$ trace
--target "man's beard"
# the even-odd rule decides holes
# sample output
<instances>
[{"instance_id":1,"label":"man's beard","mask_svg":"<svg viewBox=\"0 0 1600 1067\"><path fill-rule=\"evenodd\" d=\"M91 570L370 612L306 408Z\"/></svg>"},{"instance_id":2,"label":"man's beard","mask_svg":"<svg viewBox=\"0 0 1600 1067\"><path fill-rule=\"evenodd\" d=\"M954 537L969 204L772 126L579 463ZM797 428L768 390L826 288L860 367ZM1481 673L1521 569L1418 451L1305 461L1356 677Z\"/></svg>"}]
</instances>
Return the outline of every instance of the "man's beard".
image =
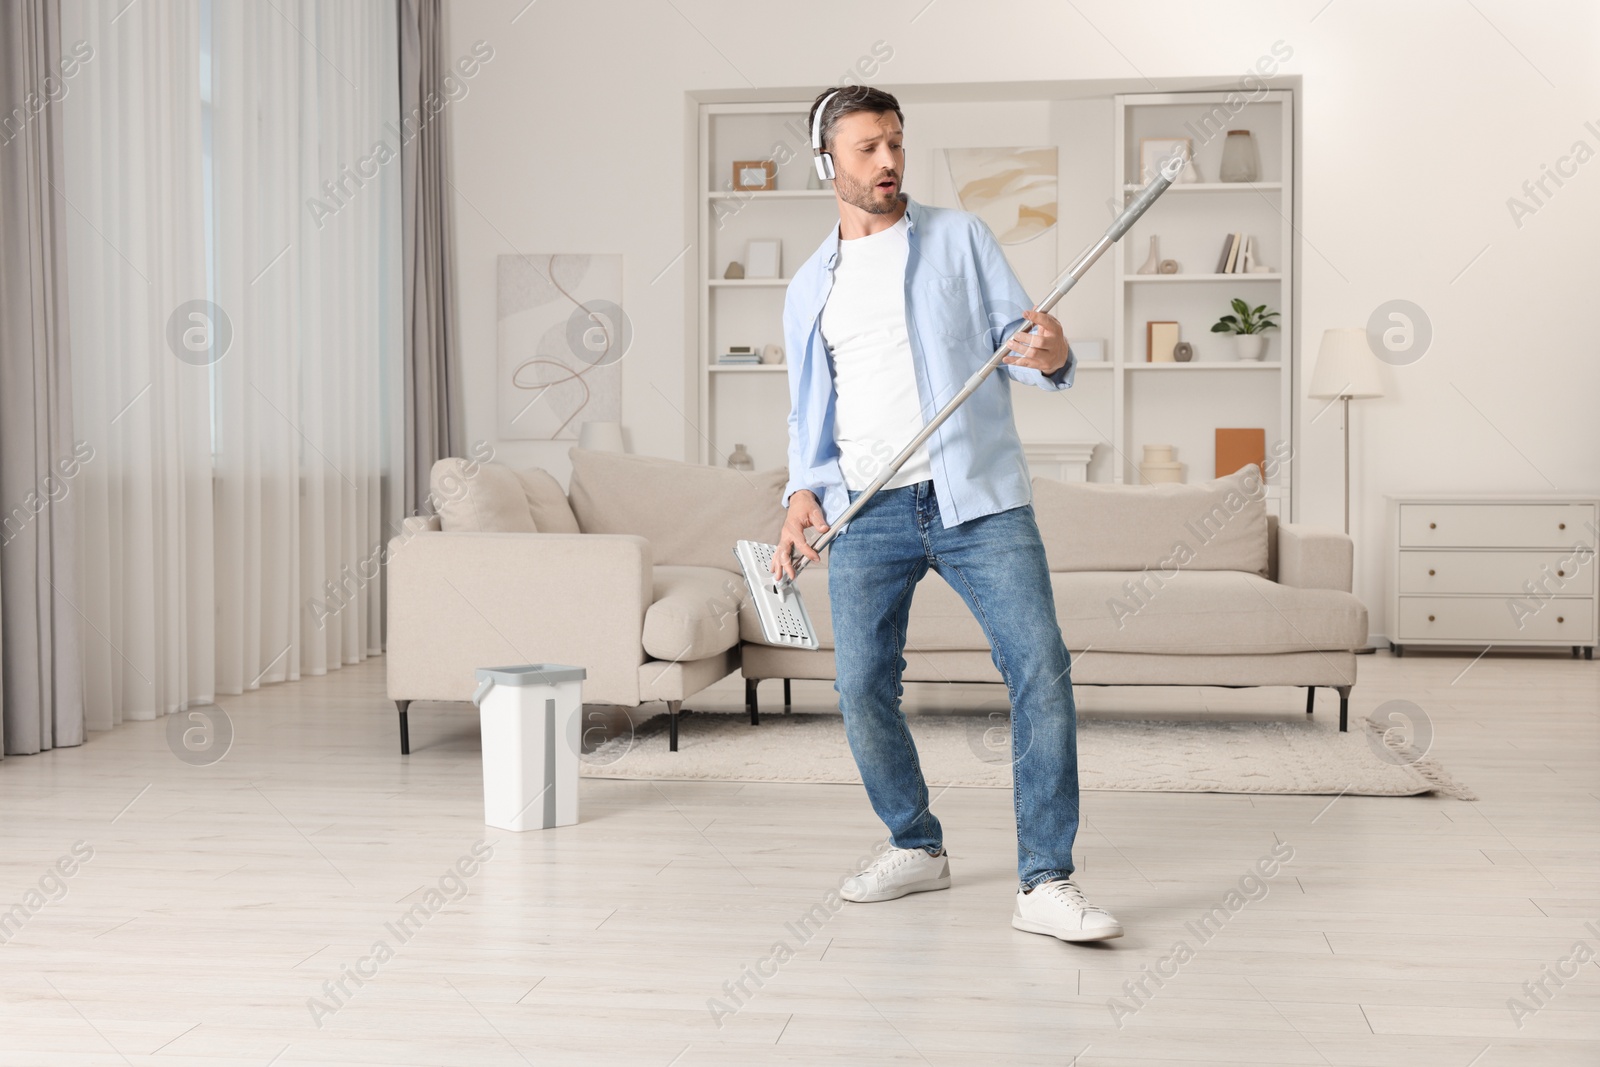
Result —
<instances>
[{"instance_id":1,"label":"man's beard","mask_svg":"<svg viewBox=\"0 0 1600 1067\"><path fill-rule=\"evenodd\" d=\"M878 200L876 196L876 182L870 187L856 181L841 171L835 176L835 189L844 201L866 212L873 214L890 214L899 209L900 200L898 178L896 195L886 200Z\"/></svg>"}]
</instances>

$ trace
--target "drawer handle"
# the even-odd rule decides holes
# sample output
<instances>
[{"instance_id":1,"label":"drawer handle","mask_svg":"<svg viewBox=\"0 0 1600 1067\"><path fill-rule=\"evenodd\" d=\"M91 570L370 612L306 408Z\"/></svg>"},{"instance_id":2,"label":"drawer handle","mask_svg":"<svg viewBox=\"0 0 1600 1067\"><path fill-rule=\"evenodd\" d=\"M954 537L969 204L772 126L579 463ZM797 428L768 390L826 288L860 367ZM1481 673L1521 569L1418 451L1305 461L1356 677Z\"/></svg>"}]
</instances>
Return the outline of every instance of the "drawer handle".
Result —
<instances>
[{"instance_id":1,"label":"drawer handle","mask_svg":"<svg viewBox=\"0 0 1600 1067\"><path fill-rule=\"evenodd\" d=\"M1558 616L1556 620L1559 623L1564 623L1564 616Z\"/></svg>"},{"instance_id":2,"label":"drawer handle","mask_svg":"<svg viewBox=\"0 0 1600 1067\"><path fill-rule=\"evenodd\" d=\"M1434 576L1436 572L1431 567L1428 571L1428 576Z\"/></svg>"},{"instance_id":3,"label":"drawer handle","mask_svg":"<svg viewBox=\"0 0 1600 1067\"><path fill-rule=\"evenodd\" d=\"M1566 524L1563 522L1558 523L1558 529L1563 530L1566 528Z\"/></svg>"},{"instance_id":4,"label":"drawer handle","mask_svg":"<svg viewBox=\"0 0 1600 1067\"><path fill-rule=\"evenodd\" d=\"M1564 570L1558 569L1557 573L1558 577L1564 577Z\"/></svg>"},{"instance_id":5,"label":"drawer handle","mask_svg":"<svg viewBox=\"0 0 1600 1067\"><path fill-rule=\"evenodd\" d=\"M1428 621L1433 622L1431 621L1435 621L1435 616L1431 614L1429 615L1428 616Z\"/></svg>"},{"instance_id":6,"label":"drawer handle","mask_svg":"<svg viewBox=\"0 0 1600 1067\"><path fill-rule=\"evenodd\" d=\"M1429 529L1435 529L1436 527L1436 523L1430 521L1429 525Z\"/></svg>"}]
</instances>

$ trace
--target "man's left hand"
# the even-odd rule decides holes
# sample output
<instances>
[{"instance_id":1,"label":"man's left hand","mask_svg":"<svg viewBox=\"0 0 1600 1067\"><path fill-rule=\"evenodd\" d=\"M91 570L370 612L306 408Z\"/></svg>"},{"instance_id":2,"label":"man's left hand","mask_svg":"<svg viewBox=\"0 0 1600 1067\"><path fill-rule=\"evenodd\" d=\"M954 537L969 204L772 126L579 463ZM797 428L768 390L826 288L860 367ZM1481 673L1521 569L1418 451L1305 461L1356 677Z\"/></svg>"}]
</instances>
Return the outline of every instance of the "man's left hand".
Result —
<instances>
[{"instance_id":1,"label":"man's left hand","mask_svg":"<svg viewBox=\"0 0 1600 1067\"><path fill-rule=\"evenodd\" d=\"M1009 339L1007 345L1014 354L1002 356L1002 363L1033 368L1048 376L1057 372L1068 362L1069 343L1058 320L1051 314L1026 309L1022 316L1034 325L1032 332Z\"/></svg>"}]
</instances>

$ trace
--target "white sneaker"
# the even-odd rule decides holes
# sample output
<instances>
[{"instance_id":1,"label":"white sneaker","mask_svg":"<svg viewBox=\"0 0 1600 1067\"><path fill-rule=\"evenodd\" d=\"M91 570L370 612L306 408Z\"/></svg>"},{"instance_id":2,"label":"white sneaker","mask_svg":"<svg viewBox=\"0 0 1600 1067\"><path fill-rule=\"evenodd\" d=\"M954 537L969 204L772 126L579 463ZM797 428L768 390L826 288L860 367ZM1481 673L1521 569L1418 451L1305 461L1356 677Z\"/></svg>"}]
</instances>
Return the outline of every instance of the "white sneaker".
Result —
<instances>
[{"instance_id":1,"label":"white sneaker","mask_svg":"<svg viewBox=\"0 0 1600 1067\"><path fill-rule=\"evenodd\" d=\"M1023 931L1051 935L1065 941L1080 942L1111 939L1123 936L1123 928L1116 919L1103 909L1089 904L1080 888L1068 879L1057 879L1041 883L1030 894L1018 890L1012 923L1013 927Z\"/></svg>"},{"instance_id":2,"label":"white sneaker","mask_svg":"<svg viewBox=\"0 0 1600 1067\"><path fill-rule=\"evenodd\" d=\"M886 901L912 893L944 889L950 886L948 855L932 856L922 848L903 849L890 847L865 870L846 881L839 891L845 900L862 903Z\"/></svg>"}]
</instances>

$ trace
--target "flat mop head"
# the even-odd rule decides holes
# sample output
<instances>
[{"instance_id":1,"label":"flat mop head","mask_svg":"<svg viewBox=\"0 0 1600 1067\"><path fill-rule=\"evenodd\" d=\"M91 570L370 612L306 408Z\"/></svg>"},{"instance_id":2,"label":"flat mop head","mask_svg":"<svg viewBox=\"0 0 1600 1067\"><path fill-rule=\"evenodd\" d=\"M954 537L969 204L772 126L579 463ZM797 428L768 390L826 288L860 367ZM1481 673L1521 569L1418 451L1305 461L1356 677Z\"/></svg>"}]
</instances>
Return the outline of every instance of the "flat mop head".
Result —
<instances>
[{"instance_id":1,"label":"flat mop head","mask_svg":"<svg viewBox=\"0 0 1600 1067\"><path fill-rule=\"evenodd\" d=\"M741 568L766 641L771 645L817 650L819 643L804 604L794 583L772 575L771 566L777 550L776 546L741 539L733 548Z\"/></svg>"}]
</instances>

